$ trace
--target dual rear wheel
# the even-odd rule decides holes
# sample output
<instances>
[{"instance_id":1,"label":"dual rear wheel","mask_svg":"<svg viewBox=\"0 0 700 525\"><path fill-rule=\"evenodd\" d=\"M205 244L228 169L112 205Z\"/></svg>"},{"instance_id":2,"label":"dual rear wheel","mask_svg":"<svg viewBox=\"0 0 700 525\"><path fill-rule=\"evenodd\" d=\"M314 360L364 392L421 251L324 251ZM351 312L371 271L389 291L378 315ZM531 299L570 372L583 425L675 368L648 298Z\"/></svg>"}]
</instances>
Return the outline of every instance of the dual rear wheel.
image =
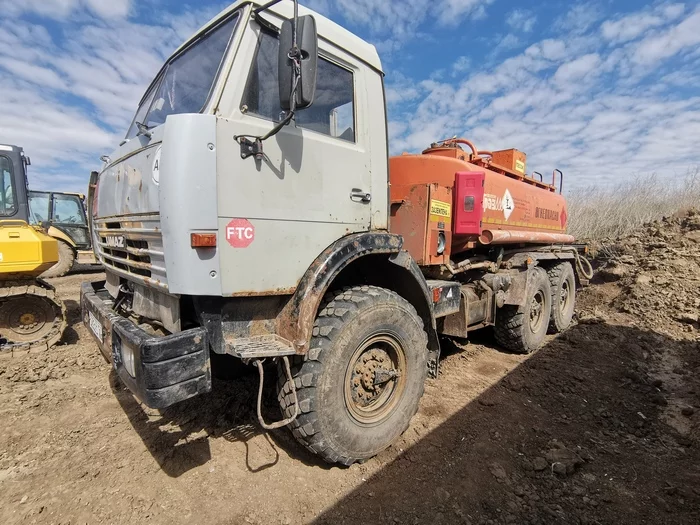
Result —
<instances>
[{"instance_id":1,"label":"dual rear wheel","mask_svg":"<svg viewBox=\"0 0 700 525\"><path fill-rule=\"evenodd\" d=\"M547 333L558 333L568 328L574 315L576 285L573 268L569 262L562 262L547 269L540 267L535 267L528 283L526 299L521 306L507 305L499 309L496 316L495 335L499 344L509 350L518 353L528 354L539 348L544 342Z\"/></svg>"}]
</instances>

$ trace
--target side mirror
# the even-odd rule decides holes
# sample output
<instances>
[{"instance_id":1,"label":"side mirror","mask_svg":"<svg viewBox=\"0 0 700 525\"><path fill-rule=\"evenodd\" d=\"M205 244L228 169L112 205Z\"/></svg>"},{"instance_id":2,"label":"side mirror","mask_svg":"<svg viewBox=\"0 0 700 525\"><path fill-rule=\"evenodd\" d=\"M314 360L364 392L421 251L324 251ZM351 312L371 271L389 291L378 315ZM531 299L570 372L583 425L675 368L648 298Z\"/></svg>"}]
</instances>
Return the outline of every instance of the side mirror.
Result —
<instances>
[{"instance_id":1,"label":"side mirror","mask_svg":"<svg viewBox=\"0 0 700 525\"><path fill-rule=\"evenodd\" d=\"M296 40L300 55L300 67L298 73L298 80L296 92L295 109L303 109L312 105L316 89L318 60L318 39L315 19L309 15L298 17ZM286 19L281 26L278 67L280 105L283 110L292 110L292 97L296 74L294 64L289 55L294 46L294 22Z\"/></svg>"}]
</instances>

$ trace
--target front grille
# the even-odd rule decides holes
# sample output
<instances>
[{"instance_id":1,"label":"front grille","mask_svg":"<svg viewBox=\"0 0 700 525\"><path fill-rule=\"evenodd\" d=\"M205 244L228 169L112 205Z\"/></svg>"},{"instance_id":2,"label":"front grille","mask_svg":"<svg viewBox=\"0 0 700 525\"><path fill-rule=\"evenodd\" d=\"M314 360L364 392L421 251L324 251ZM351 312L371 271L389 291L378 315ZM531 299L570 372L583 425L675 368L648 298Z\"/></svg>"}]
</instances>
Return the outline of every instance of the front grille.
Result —
<instances>
[{"instance_id":1,"label":"front grille","mask_svg":"<svg viewBox=\"0 0 700 525\"><path fill-rule=\"evenodd\" d=\"M161 230L159 215L151 215L124 217L117 220L113 218L107 219L97 219L95 223L98 245L98 253L100 260L105 266L121 276L168 291Z\"/></svg>"}]
</instances>

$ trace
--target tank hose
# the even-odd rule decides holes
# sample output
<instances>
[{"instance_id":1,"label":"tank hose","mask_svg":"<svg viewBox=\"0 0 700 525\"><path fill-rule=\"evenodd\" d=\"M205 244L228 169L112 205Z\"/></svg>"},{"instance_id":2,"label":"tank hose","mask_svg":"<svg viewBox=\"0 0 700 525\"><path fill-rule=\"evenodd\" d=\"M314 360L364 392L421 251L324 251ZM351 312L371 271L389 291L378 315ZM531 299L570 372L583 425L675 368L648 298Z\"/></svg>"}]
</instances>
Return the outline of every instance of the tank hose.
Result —
<instances>
[{"instance_id":1,"label":"tank hose","mask_svg":"<svg viewBox=\"0 0 700 525\"><path fill-rule=\"evenodd\" d=\"M263 363L264 359L257 359L252 363L257 367L259 374L259 387L257 401L257 415L260 425L267 430L272 430L280 428L293 422L299 414L299 407L296 388L294 380L292 376L289 361L286 356L282 356L286 373L287 379L291 386L291 391L294 403L294 412L292 416L282 421L270 424L267 424L264 420L261 411L262 396L263 390L264 378Z\"/></svg>"},{"instance_id":2,"label":"tank hose","mask_svg":"<svg viewBox=\"0 0 700 525\"><path fill-rule=\"evenodd\" d=\"M580 277L582 276L587 280L591 280L593 277L594 271L590 262L585 257L581 257L577 250L575 253L576 267Z\"/></svg>"}]
</instances>

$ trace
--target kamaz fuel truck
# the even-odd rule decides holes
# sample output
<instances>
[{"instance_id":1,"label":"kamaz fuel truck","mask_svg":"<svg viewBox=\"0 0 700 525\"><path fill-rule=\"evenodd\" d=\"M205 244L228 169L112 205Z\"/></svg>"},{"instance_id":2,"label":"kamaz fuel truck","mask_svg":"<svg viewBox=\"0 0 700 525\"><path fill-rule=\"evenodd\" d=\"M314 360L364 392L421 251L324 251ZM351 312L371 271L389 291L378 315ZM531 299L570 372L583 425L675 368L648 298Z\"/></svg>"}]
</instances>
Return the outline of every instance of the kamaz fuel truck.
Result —
<instances>
[{"instance_id":1,"label":"kamaz fuel truck","mask_svg":"<svg viewBox=\"0 0 700 525\"><path fill-rule=\"evenodd\" d=\"M173 54L146 91L123 142L110 154L102 171L93 175L89 199L93 242L97 257L106 269L106 281L82 284L82 318L121 380L142 403L159 409L212 390L212 356L229 355L257 368L260 380L256 412L263 428L287 426L303 445L329 462L347 464L366 459L385 449L406 429L419 404L427 375L437 376L442 336L466 339L473 330L492 326L498 343L510 351L530 353L543 343L547 331L563 331L572 320L576 289L587 277L580 248L566 232L567 206L556 185L526 174L526 155L516 150L482 151L463 138L437 141L420 154L389 158L383 68L374 47L324 17L287 0L266 3L240 0L226 9ZM266 423L260 408L265 372L277 374L281 421Z\"/></svg>"}]
</instances>

